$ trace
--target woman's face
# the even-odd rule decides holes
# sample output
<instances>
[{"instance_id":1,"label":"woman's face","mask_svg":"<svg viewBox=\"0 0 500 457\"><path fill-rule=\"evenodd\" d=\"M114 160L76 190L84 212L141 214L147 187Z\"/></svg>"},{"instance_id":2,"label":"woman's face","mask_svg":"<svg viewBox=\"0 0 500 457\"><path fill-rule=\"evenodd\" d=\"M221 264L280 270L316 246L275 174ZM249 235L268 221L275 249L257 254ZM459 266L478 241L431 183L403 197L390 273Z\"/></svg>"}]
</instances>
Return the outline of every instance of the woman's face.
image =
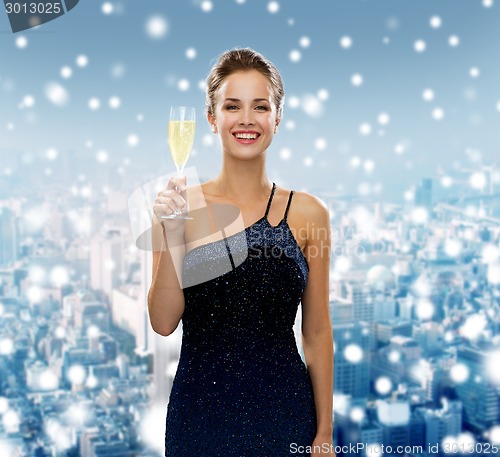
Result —
<instances>
[{"instance_id":1,"label":"woman's face","mask_svg":"<svg viewBox=\"0 0 500 457\"><path fill-rule=\"evenodd\" d=\"M258 71L252 70L232 74L226 78L216 94L215 119L208 113L208 120L215 127L220 139L223 152L243 158L253 158L265 152L272 141L276 127L279 122L277 118L276 107L272 89L268 79Z\"/></svg>"}]
</instances>

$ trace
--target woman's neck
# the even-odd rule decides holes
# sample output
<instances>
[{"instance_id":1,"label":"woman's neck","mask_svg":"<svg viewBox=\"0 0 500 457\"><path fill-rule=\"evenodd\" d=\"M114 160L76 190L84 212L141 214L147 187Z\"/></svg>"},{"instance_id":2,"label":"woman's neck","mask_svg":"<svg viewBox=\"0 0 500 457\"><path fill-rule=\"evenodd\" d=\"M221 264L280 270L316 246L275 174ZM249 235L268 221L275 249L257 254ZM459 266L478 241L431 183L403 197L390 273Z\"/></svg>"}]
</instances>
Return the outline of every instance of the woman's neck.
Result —
<instances>
[{"instance_id":1,"label":"woman's neck","mask_svg":"<svg viewBox=\"0 0 500 457\"><path fill-rule=\"evenodd\" d=\"M264 160L243 161L241 160L234 161L229 159L224 161L221 172L212 182L213 185L212 190L217 196L226 198L235 203L245 204L269 198L272 187L272 182L267 176L265 170L265 164Z\"/></svg>"}]
</instances>

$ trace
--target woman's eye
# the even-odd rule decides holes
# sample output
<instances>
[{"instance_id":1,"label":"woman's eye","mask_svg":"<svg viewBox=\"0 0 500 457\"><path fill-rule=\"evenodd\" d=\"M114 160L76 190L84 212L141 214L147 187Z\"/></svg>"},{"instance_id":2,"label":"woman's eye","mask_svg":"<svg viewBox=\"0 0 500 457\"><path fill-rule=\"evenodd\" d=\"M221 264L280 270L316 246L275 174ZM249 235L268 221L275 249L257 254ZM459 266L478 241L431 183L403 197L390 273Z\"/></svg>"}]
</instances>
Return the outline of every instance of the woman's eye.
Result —
<instances>
[{"instance_id":1,"label":"woman's eye","mask_svg":"<svg viewBox=\"0 0 500 457\"><path fill-rule=\"evenodd\" d=\"M228 105L226 109L229 110L237 109L237 106L233 105L230 105L229 107Z\"/></svg>"},{"instance_id":2,"label":"woman's eye","mask_svg":"<svg viewBox=\"0 0 500 457\"><path fill-rule=\"evenodd\" d=\"M267 111L267 107L265 106L257 106L256 109L260 110Z\"/></svg>"}]
</instances>

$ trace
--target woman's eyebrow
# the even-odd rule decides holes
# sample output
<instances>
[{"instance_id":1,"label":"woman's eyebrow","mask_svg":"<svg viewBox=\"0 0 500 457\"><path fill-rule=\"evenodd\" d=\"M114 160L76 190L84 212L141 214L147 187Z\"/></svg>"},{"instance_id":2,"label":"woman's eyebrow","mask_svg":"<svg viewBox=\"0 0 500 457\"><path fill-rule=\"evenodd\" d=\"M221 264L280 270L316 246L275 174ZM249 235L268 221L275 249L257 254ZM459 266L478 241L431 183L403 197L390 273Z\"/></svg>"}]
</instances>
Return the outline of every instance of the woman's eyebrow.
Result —
<instances>
[{"instance_id":1,"label":"woman's eyebrow","mask_svg":"<svg viewBox=\"0 0 500 457\"><path fill-rule=\"evenodd\" d=\"M263 102L261 101L269 102L269 100L265 98L257 98L252 101L257 102ZM225 102L226 101L239 102L242 100L235 98L226 98Z\"/></svg>"}]
</instances>

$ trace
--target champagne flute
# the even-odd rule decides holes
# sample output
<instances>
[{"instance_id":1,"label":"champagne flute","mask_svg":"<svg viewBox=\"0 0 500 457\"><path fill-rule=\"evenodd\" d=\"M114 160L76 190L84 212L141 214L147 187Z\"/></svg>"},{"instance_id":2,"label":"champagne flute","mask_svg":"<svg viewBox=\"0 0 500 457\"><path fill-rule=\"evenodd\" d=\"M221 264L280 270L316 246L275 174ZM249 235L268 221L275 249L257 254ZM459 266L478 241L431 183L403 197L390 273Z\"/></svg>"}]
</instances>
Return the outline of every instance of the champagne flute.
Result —
<instances>
[{"instance_id":1,"label":"champagne flute","mask_svg":"<svg viewBox=\"0 0 500 457\"><path fill-rule=\"evenodd\" d=\"M196 124L194 107L178 106L171 106L168 128L168 139L170 152L177 169L178 178L182 176L182 172L187 162L191 152L194 141L195 130ZM171 215L163 216L162 219L194 219L183 213L177 208Z\"/></svg>"}]
</instances>

